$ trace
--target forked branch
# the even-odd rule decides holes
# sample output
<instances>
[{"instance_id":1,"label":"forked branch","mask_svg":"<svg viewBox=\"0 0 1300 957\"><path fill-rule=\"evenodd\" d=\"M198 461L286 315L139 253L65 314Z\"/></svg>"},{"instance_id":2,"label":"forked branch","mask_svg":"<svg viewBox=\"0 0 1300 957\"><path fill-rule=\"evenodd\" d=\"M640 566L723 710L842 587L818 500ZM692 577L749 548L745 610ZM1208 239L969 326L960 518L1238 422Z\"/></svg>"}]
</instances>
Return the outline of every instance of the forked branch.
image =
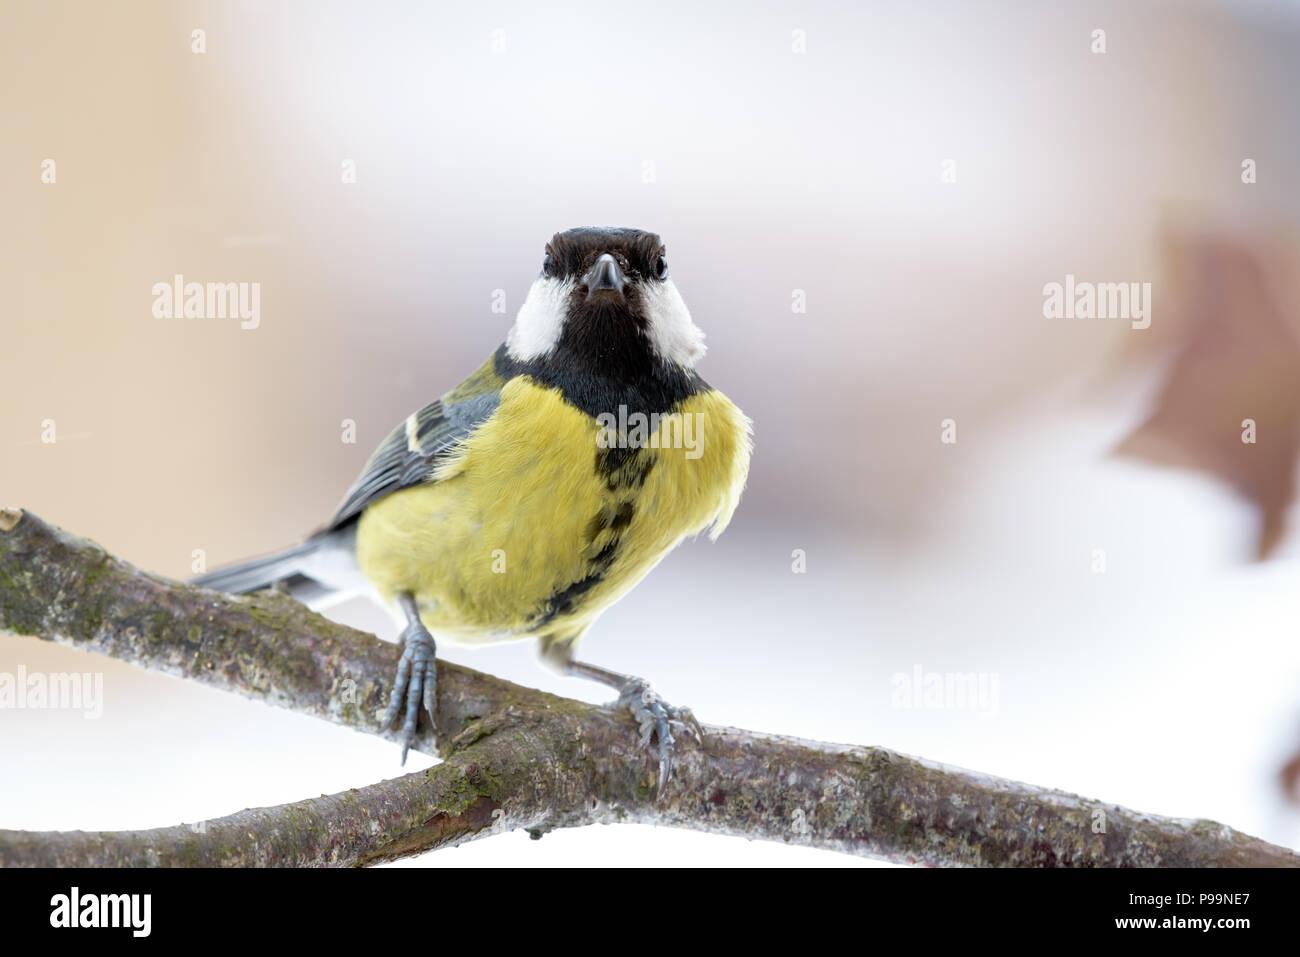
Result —
<instances>
[{"instance_id":1,"label":"forked branch","mask_svg":"<svg viewBox=\"0 0 1300 957\"><path fill-rule=\"evenodd\" d=\"M466 668L440 661L438 727L444 762L431 769L348 792L269 809L252 809L197 825L108 833L0 831L0 865L362 865L389 860L518 828L536 832L601 822L633 821L811 846L900 862L945 865L1098 866L1298 866L1300 855L1212 822L1170 819L933 763L880 748L831 745L709 726L702 747L684 740L665 797L656 801L655 763L637 743L637 729L625 714L515 685ZM378 725L395 658L393 645L318 616L287 597L267 592L235 598L145 573L20 509L0 509L0 629L88 650L396 740ZM423 726L415 748L433 754L431 729Z\"/></svg>"}]
</instances>

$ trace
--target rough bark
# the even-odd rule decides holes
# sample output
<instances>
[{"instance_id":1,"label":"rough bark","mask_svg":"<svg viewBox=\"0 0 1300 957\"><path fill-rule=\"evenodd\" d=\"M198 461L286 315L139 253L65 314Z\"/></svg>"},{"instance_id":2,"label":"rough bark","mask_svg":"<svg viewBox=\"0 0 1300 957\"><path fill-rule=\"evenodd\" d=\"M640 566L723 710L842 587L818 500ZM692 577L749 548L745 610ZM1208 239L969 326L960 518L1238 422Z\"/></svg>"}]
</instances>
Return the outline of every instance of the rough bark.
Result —
<instances>
[{"instance_id":1,"label":"rough bark","mask_svg":"<svg viewBox=\"0 0 1300 957\"><path fill-rule=\"evenodd\" d=\"M0 865L366 865L518 828L541 831L601 822L636 821L805 845L901 862L954 866L1297 866L1300 855L1210 821L1170 819L941 765L878 748L830 745L709 726L702 746L684 741L664 798L656 800L655 761L638 745L636 728L626 714L529 689L440 661L437 724L444 762L434 768L357 790L268 809L252 809L197 825L108 833L0 831ZM94 651L396 740L378 725L396 655L394 646L316 615L287 597L265 593L235 598L145 573L19 509L0 510L0 629ZM432 730L422 726L416 749L435 754Z\"/></svg>"}]
</instances>

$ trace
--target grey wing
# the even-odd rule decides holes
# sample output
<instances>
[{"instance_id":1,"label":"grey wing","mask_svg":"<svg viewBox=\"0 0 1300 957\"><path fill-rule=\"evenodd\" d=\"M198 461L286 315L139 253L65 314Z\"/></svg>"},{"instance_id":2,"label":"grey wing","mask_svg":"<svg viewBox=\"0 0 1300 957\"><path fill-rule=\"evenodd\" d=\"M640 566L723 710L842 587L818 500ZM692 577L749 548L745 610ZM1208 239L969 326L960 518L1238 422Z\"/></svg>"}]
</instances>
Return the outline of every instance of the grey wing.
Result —
<instances>
[{"instance_id":1,"label":"grey wing","mask_svg":"<svg viewBox=\"0 0 1300 957\"><path fill-rule=\"evenodd\" d=\"M374 502L394 492L428 482L435 467L478 426L495 412L499 399L499 389L490 389L461 399L462 390L457 390L415 412L389 434L376 450L346 495L328 529L337 529L349 523Z\"/></svg>"}]
</instances>

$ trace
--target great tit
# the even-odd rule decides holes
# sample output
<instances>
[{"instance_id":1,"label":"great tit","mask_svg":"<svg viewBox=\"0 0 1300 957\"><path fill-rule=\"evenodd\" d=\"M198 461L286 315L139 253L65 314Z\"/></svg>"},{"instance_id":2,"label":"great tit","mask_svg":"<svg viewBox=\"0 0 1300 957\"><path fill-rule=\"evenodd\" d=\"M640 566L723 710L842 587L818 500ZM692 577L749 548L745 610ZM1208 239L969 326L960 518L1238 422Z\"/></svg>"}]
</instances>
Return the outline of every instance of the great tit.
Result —
<instances>
[{"instance_id":1,"label":"great tit","mask_svg":"<svg viewBox=\"0 0 1300 957\"><path fill-rule=\"evenodd\" d=\"M202 575L194 583L235 594L277 585L316 607L365 589L401 612L403 648L383 724L387 728L404 714L402 762L415 735L421 704L432 719L437 704L434 635L473 643L537 637L542 659L562 672L611 685L639 724L643 748L657 735L660 794L671 772L674 733L701 734L691 712L665 703L644 680L575 660L575 647L602 611L626 593L683 539L710 527L715 540L731 519L748 476L752 423L730 400L699 377L694 367L705 351L702 336L669 274L665 248L658 235L637 229L584 227L556 234L546 246L542 266L502 346L460 385L410 416L387 436L370 458L329 524L296 547Z\"/></svg>"}]
</instances>

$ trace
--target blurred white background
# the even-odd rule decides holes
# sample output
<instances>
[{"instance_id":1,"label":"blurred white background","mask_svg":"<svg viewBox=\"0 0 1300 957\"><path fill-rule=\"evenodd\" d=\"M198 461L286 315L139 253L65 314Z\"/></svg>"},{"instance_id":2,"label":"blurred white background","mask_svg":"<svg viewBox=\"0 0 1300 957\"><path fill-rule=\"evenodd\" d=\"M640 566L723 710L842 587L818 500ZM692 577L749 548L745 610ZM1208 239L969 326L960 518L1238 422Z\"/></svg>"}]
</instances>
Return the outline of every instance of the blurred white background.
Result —
<instances>
[{"instance_id":1,"label":"blurred white background","mask_svg":"<svg viewBox=\"0 0 1300 957\"><path fill-rule=\"evenodd\" d=\"M1107 452L1145 416L1161 370L1163 236L1172 223L1293 234L1300 219L1297 7L1281 3L900 3L574 5L553 12L514 2L459 8L412 3L18 3L0 15L0 324L0 504L21 505L149 570L184 578L196 548L214 565L286 545L323 522L386 429L472 371L503 338L553 232L576 225L637 225L663 234L676 280L711 346L700 371L755 419L756 449L748 494L724 538L687 544L603 618L584 646L588 659L647 678L708 722L894 749L1164 814L1213 818L1278 843L1300 844L1300 818L1282 802L1274 776L1300 741L1300 595L1294 537L1271 562L1249 563L1252 512L1214 479L1111 459ZM25 637L0 636L0 671L103 671L104 715L0 710L0 827L140 829L337 791L401 773L391 744ZM420 858L419 865L860 864L833 854L622 825L491 840ZM1042 286L1065 277L1154 282L1153 325L1043 318ZM261 282L261 324L153 318L151 286L179 273L193 280ZM894 676L914 670L996 675L997 712L894 708ZM544 671L524 644L471 650L442 643L440 654L525 684L600 702L603 689ZM353 603L340 616L392 637L382 612ZM1242 157L1258 161L1259 183L1241 184ZM939 442L942 419L957 420L958 443ZM358 423L357 444L340 442L341 420ZM57 183L40 182L44 159L57 161ZM1089 52L1096 28L1106 29L1107 53ZM495 289L506 290L507 315L490 311ZM806 551L807 573L791 573L793 550ZM58 442L40 442L45 419L57 422ZM192 53L192 30L205 30L206 53Z\"/></svg>"}]
</instances>

